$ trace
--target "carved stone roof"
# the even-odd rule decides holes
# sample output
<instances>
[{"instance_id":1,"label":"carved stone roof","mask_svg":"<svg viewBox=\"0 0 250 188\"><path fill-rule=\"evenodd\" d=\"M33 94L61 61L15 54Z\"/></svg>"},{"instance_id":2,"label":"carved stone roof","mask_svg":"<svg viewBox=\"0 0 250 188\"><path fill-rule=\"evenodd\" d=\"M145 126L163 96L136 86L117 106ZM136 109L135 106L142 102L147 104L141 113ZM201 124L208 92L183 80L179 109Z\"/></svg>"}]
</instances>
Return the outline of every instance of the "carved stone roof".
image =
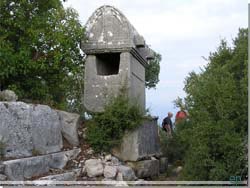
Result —
<instances>
[{"instance_id":1,"label":"carved stone roof","mask_svg":"<svg viewBox=\"0 0 250 188\"><path fill-rule=\"evenodd\" d=\"M137 53L136 57L139 55L142 60L145 64L147 62L147 58L150 50L146 44L144 38L138 34L136 30L125 16L117 9L113 7L108 5L104 5L97 9L88 20L85 26L86 32L86 40L82 42L81 47L83 51L87 54L103 53L108 52L112 52L133 51L133 53Z\"/></svg>"}]
</instances>

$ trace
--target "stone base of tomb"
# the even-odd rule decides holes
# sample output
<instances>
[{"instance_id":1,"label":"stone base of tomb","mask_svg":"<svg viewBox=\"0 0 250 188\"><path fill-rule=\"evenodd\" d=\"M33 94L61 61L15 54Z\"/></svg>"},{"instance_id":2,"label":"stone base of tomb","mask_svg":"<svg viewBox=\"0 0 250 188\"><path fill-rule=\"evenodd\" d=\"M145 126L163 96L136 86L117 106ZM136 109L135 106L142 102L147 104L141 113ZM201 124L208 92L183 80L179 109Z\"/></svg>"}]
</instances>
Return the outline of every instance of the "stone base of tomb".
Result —
<instances>
[{"instance_id":1,"label":"stone base of tomb","mask_svg":"<svg viewBox=\"0 0 250 188\"><path fill-rule=\"evenodd\" d=\"M153 118L148 119L144 120L143 124L133 131L130 131L125 134L123 138L122 142L120 146L113 149L112 151L113 155L124 161L137 161L148 158L154 156L160 156L161 152L160 151L160 141L158 131L157 119L159 119L155 117Z\"/></svg>"}]
</instances>

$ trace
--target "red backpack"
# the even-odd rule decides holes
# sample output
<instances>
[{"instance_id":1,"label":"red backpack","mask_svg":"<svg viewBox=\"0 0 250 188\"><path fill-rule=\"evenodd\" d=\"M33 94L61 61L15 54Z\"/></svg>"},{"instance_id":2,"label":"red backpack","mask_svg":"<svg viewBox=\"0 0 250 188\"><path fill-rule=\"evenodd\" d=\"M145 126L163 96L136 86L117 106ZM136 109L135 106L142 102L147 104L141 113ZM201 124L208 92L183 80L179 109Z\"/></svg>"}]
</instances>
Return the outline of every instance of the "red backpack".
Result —
<instances>
[{"instance_id":1,"label":"red backpack","mask_svg":"<svg viewBox=\"0 0 250 188\"><path fill-rule=\"evenodd\" d=\"M185 111L179 111L178 113L177 111L176 118L177 119L184 119L188 116L187 115Z\"/></svg>"}]
</instances>

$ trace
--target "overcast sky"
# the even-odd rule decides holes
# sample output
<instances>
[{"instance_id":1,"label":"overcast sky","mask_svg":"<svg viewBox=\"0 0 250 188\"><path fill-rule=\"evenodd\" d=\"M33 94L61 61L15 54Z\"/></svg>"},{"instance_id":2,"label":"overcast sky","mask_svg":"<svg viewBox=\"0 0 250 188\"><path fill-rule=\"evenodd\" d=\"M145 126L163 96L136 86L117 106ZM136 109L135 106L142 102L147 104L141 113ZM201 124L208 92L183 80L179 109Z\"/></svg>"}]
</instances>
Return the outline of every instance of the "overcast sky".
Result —
<instances>
[{"instance_id":1,"label":"overcast sky","mask_svg":"<svg viewBox=\"0 0 250 188\"><path fill-rule=\"evenodd\" d=\"M207 63L202 57L208 57L210 52L215 51L219 44L221 39L226 39L229 43L236 36L239 28L246 28L248 11L247 0L131 0L68 0L65 4L66 7L73 7L79 14L81 23L84 25L93 12L99 7L103 5L111 5L117 8L127 17L130 22L145 39L147 43L153 49L162 55L160 75L160 81L156 89L146 90L146 103L152 115L159 116L159 124L164 116L171 110L174 114L179 110L174 108L173 101L179 96L184 98L185 94L183 90L185 77L193 70L197 72Z\"/></svg>"}]
</instances>

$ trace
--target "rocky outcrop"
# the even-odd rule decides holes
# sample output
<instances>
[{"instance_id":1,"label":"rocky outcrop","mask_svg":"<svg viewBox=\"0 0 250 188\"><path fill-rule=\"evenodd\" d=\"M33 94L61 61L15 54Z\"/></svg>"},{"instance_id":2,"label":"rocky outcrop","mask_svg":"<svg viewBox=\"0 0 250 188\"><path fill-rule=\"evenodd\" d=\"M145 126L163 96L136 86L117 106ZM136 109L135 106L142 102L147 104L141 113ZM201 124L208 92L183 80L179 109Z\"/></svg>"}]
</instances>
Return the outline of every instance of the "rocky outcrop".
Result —
<instances>
[{"instance_id":1,"label":"rocky outcrop","mask_svg":"<svg viewBox=\"0 0 250 188\"><path fill-rule=\"evenodd\" d=\"M159 139L157 122L157 118L152 118L154 119L148 119L144 121L143 125L139 126L137 129L126 133L124 136L121 144L120 147L117 147L112 150L113 155L124 161L137 161L146 157L155 156L160 154L160 146Z\"/></svg>"},{"instance_id":2,"label":"rocky outcrop","mask_svg":"<svg viewBox=\"0 0 250 188\"><path fill-rule=\"evenodd\" d=\"M1 92L0 90L0 101L13 101L11 102L17 101L18 97L17 96L13 91L9 90L5 90Z\"/></svg>"},{"instance_id":3,"label":"rocky outcrop","mask_svg":"<svg viewBox=\"0 0 250 188\"><path fill-rule=\"evenodd\" d=\"M0 102L0 136L5 147L4 150L4 157L14 157L12 158L32 156L34 154L46 154L60 151L63 145L62 144L61 126L59 120L58 114L53 110L49 107L45 105L38 105L28 104L21 102Z\"/></svg>"},{"instance_id":4,"label":"rocky outcrop","mask_svg":"<svg viewBox=\"0 0 250 188\"><path fill-rule=\"evenodd\" d=\"M60 169L64 168L68 161L73 159L80 153L80 149L73 149L75 150L71 150L57 153L40 156L11 160L2 162L5 166L5 175L7 175L8 179L13 181L22 180L28 179L35 176L39 176L49 172L50 168L56 168Z\"/></svg>"},{"instance_id":5,"label":"rocky outcrop","mask_svg":"<svg viewBox=\"0 0 250 188\"><path fill-rule=\"evenodd\" d=\"M80 115L74 113L70 113L63 111L57 111L59 116L60 122L62 129L62 134L65 139L73 146L78 146L79 144L78 134L77 131L79 126L80 116Z\"/></svg>"},{"instance_id":6,"label":"rocky outcrop","mask_svg":"<svg viewBox=\"0 0 250 188\"><path fill-rule=\"evenodd\" d=\"M123 139L121 147L115 153L116 157L110 154L105 156L101 155L96 156L91 148L87 147L85 151L77 157L80 152L80 149L61 151L63 146L62 136L73 146L79 145L78 133L79 123L79 115L51 109L49 106L41 105L28 104L21 102L0 102L0 154L6 161L0 164L0 179L3 181L7 179L13 181L33 179L51 181L55 180L62 181L71 181L80 178L84 178L81 180L96 180L101 178L105 181L113 180L120 181L133 181L139 179L136 177L143 178L152 177L159 174L159 161L151 156L158 156L160 152L158 142L158 132L156 123L156 119L145 121L144 124L137 129L128 133ZM132 165L126 166L124 161L135 161ZM161 165L166 166L166 160L161 159ZM144 160L150 158L153 160ZM18 158L13 160L11 158Z\"/></svg>"}]
</instances>

